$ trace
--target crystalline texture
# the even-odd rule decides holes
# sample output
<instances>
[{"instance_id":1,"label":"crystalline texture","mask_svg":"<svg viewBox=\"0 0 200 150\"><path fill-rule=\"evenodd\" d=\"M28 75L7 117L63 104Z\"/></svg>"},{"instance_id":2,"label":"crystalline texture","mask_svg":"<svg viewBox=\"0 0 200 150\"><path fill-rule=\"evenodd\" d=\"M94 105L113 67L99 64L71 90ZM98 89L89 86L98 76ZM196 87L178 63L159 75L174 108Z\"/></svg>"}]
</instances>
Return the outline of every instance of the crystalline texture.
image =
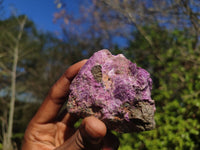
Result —
<instances>
[{"instance_id":1,"label":"crystalline texture","mask_svg":"<svg viewBox=\"0 0 200 150\"><path fill-rule=\"evenodd\" d=\"M93 115L97 117L105 123L109 129L114 130L121 132L129 132L150 130L154 128L155 126L154 116L155 108L154 102L151 98L152 81L149 73L145 70L137 66L133 63L127 59L121 54L115 56L111 54L108 50L102 50L95 53L94 54L81 69L70 85L70 92L68 101L67 106L69 112L76 115L80 117L84 117L88 116Z\"/></svg>"}]
</instances>

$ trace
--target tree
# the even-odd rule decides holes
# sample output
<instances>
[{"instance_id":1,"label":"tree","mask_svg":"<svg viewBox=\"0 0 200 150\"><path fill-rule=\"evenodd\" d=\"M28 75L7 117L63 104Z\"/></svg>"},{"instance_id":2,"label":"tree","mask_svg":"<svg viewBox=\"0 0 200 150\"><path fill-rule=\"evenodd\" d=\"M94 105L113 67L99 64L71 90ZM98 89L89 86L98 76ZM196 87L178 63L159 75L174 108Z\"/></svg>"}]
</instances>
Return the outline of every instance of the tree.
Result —
<instances>
[{"instance_id":1,"label":"tree","mask_svg":"<svg viewBox=\"0 0 200 150\"><path fill-rule=\"evenodd\" d=\"M19 55L19 51L20 47L19 48L20 41L22 37L23 32L26 21L26 17L25 16L22 20L18 20L19 26L19 33L18 31L17 37L13 36L11 32L10 34L9 31L6 36L11 36L12 40L13 40L13 44L11 48L9 50L12 55L13 59L13 62L11 62L12 67L11 74L11 97L9 111L8 128L4 133L3 138L3 149L7 149L9 150L13 149L12 144L12 140L13 131L12 133L13 128L13 124L14 112L15 107L16 91L16 84L17 68ZM4 64L1 65L5 66ZM7 71L7 68L6 69Z\"/></svg>"},{"instance_id":2,"label":"tree","mask_svg":"<svg viewBox=\"0 0 200 150\"><path fill-rule=\"evenodd\" d=\"M147 31L143 30L142 26L147 25L157 25L171 29L180 28L178 29L190 28L190 33L194 36L196 41L195 41L193 46L194 48L198 47L199 43L200 29L200 18L199 20L200 12L199 7L200 5L198 1L199 0L177 0L173 1L167 0L162 1L144 0L115 0L114 2L110 0L102 0L97 3L98 6L102 7L103 10L105 8L103 7L108 7L110 12L111 11L115 11L118 15L122 21L127 21L131 24L133 24L136 28L144 37L152 48L154 48L154 43L146 32ZM112 17L111 20L112 22Z\"/></svg>"},{"instance_id":3,"label":"tree","mask_svg":"<svg viewBox=\"0 0 200 150\"><path fill-rule=\"evenodd\" d=\"M143 30L142 26L147 25L158 25L161 27L166 27L169 29L173 29L178 28L183 30L185 28L189 28L189 32L195 36L195 41L193 44L194 49L199 45L200 15L199 5L200 5L198 0L177 0L173 1L169 0L160 1L148 0L99 0L101 1L93 0L81 1L79 5L79 9L72 11L67 7L70 6L70 1L61 0L57 0L58 4L64 3L60 9L61 12L55 13L55 19L62 19L64 24L65 24L64 28L73 32L78 32L79 37L86 39L90 41L96 37L103 37L103 43L105 48L106 43L105 41L113 42L113 40L120 37L131 38L130 34L130 30L134 29L139 31L153 48L154 48L154 41L152 41L147 33ZM107 46L111 47L111 43ZM81 15L75 15L79 13Z\"/></svg>"},{"instance_id":4,"label":"tree","mask_svg":"<svg viewBox=\"0 0 200 150\"><path fill-rule=\"evenodd\" d=\"M60 11L55 13L54 15L55 21L59 21L59 24L61 21L61 28L63 29L64 33L64 38L68 39L71 35L75 36L76 40L76 42L80 43L84 43L83 48L86 51L91 55L95 51L99 50L103 48L113 48L115 45L114 41L115 41L123 35L124 35L129 32L129 29L124 22L119 22L118 17L116 13L112 11L108 11L107 7L102 7L98 6L98 1L94 0L79 1L73 2L76 6L77 5L73 11L71 10L70 9L72 1L65 1L57 0L58 5L61 5ZM112 18L112 22L110 22L110 18ZM63 5L60 4L62 3Z\"/></svg>"},{"instance_id":5,"label":"tree","mask_svg":"<svg viewBox=\"0 0 200 150\"><path fill-rule=\"evenodd\" d=\"M1 103L4 103L4 106L1 118L2 127L3 141L3 149L13 149L12 139L13 135L13 130L15 106L15 102L17 97L19 97L20 93L24 92L24 85L19 82L19 78L22 82L22 78L27 74L22 64L27 61L31 53L36 52L34 46L37 40L34 36L34 26L32 22L28 20L26 16L22 15L17 17L11 17L6 20L1 21L0 24L1 31L0 38L1 39L0 46L1 61L0 64L0 76L1 84L0 88L1 93L0 95ZM34 58L34 55L31 55L32 59ZM9 106L6 105L9 103ZM9 109L9 112L6 110Z\"/></svg>"}]
</instances>

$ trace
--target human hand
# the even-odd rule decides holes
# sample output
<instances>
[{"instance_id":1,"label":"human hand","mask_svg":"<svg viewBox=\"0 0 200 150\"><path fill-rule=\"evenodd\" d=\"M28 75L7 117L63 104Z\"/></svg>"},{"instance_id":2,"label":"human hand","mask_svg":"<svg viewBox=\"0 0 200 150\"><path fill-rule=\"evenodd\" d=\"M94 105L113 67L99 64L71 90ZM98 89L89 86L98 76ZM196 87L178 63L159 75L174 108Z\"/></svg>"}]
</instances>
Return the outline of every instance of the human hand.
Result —
<instances>
[{"instance_id":1,"label":"human hand","mask_svg":"<svg viewBox=\"0 0 200 150\"><path fill-rule=\"evenodd\" d=\"M88 117L83 120L81 125L77 130L73 127L78 118L73 116L66 112L62 117L58 116L61 108L65 102L68 94L70 83L74 77L78 72L83 65L85 64L86 60L83 60L73 65L68 69L66 71L61 77L53 86L49 92L48 96L47 96L39 109L36 114L30 122L26 130L24 137L24 142L22 146L22 150L83 150L97 150L101 149L104 150L108 150L117 149L119 145L119 141L115 136L108 132L106 127L104 123L98 119L94 117Z\"/></svg>"}]
</instances>

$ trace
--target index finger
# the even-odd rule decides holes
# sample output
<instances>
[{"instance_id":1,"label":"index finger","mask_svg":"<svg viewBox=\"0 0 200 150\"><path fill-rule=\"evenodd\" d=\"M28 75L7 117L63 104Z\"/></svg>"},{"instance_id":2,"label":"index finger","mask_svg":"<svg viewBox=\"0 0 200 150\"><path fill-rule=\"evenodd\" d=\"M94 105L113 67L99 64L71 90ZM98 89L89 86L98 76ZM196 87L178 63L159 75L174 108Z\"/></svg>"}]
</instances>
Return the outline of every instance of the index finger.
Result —
<instances>
[{"instance_id":1,"label":"index finger","mask_svg":"<svg viewBox=\"0 0 200 150\"><path fill-rule=\"evenodd\" d=\"M69 87L72 80L79 71L81 67L85 64L87 60L83 60L73 65L67 69L65 73L61 76L59 80L54 84L49 92L48 96L45 99L41 106L32 120L32 123L41 123L39 124L48 123L54 121L62 106L65 102L69 91Z\"/></svg>"}]
</instances>

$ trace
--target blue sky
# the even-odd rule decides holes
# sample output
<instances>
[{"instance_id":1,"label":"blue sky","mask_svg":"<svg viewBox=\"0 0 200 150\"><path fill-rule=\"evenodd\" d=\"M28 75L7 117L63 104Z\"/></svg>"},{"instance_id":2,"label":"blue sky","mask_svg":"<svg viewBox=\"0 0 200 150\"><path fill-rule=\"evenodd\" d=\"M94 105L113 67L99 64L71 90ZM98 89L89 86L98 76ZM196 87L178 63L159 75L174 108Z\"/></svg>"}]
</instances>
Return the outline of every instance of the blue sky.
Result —
<instances>
[{"instance_id":1,"label":"blue sky","mask_svg":"<svg viewBox=\"0 0 200 150\"><path fill-rule=\"evenodd\" d=\"M54 33L59 37L62 37L62 33L61 28L59 23L53 23L54 16L53 18L53 16L55 12L59 11L56 7L55 3L53 2L56 0L4 0L3 3L4 8L6 17L10 16L10 15L13 10L16 11L16 15L19 15L24 14L28 16L28 18L34 22L39 30L46 31L50 31ZM67 2L67 9L73 13L77 14L77 11L81 0L67 0L64 2ZM126 45L126 41L124 41L124 39L116 37L114 43L117 43L122 46Z\"/></svg>"},{"instance_id":2,"label":"blue sky","mask_svg":"<svg viewBox=\"0 0 200 150\"><path fill-rule=\"evenodd\" d=\"M54 0L4 0L3 4L5 12L5 15L8 16L10 15L13 9L13 7L15 11L16 9L17 15L24 14L26 14L29 18L29 19L33 20L37 27L38 28L44 31L60 32L61 29L58 24L53 23L53 15L58 9L57 10L55 3L54 5Z\"/></svg>"}]
</instances>

